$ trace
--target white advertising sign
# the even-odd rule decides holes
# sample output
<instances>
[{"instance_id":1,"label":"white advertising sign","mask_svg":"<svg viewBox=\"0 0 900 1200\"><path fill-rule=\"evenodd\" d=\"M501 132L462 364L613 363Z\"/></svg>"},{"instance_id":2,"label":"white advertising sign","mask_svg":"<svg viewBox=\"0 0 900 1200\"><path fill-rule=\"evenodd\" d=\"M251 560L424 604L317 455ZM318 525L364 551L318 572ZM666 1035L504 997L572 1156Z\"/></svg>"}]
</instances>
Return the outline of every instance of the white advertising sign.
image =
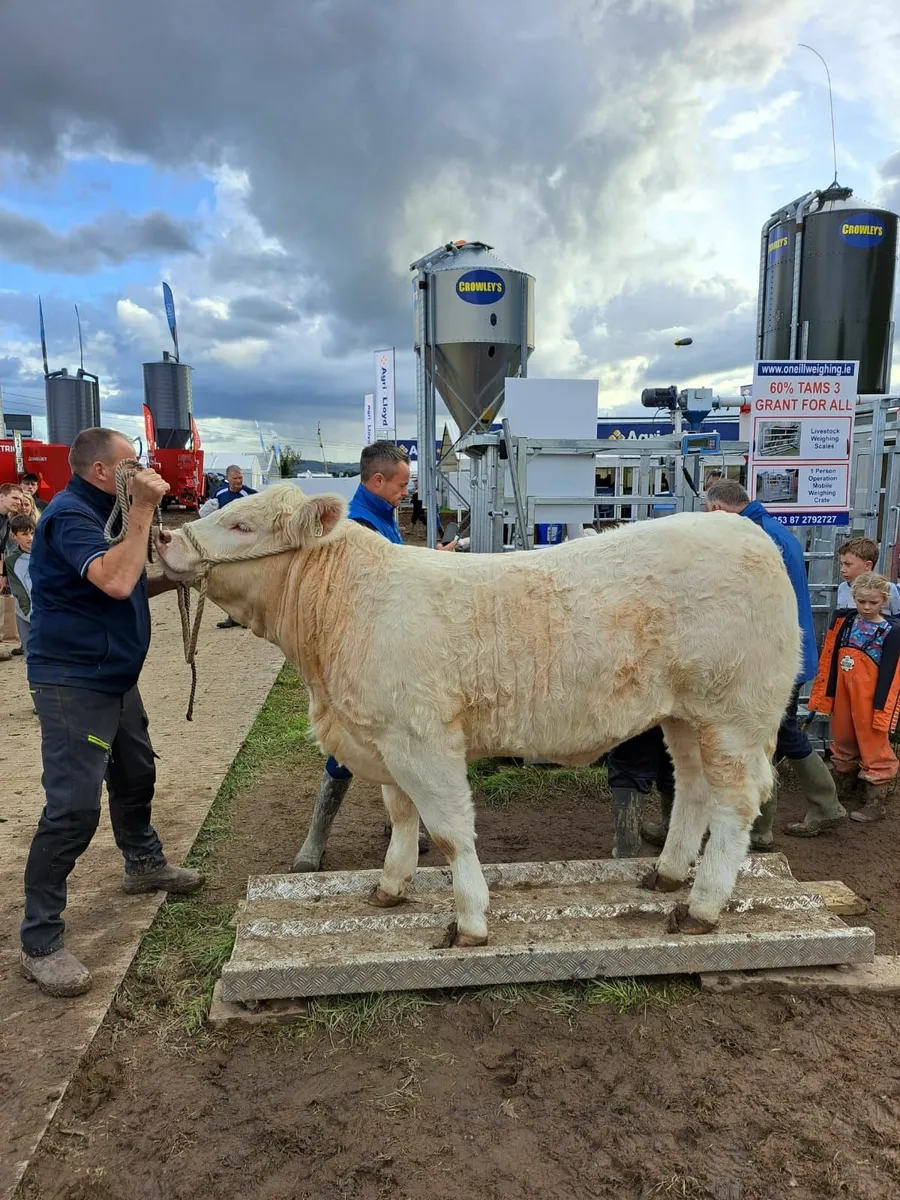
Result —
<instances>
[{"instance_id":1,"label":"white advertising sign","mask_svg":"<svg viewBox=\"0 0 900 1200\"><path fill-rule=\"evenodd\" d=\"M375 358L375 374L376 378L375 401L375 440L394 441L396 432L395 411L395 355L394 348L376 351Z\"/></svg>"},{"instance_id":2,"label":"white advertising sign","mask_svg":"<svg viewBox=\"0 0 900 1200\"><path fill-rule=\"evenodd\" d=\"M367 394L364 399L364 446L372 445L375 441L374 394Z\"/></svg>"},{"instance_id":3,"label":"white advertising sign","mask_svg":"<svg viewBox=\"0 0 900 1200\"><path fill-rule=\"evenodd\" d=\"M763 361L756 363L750 417L749 494L782 523L790 525L845 525L849 523L850 498L850 461L857 394L858 361L791 361Z\"/></svg>"}]
</instances>

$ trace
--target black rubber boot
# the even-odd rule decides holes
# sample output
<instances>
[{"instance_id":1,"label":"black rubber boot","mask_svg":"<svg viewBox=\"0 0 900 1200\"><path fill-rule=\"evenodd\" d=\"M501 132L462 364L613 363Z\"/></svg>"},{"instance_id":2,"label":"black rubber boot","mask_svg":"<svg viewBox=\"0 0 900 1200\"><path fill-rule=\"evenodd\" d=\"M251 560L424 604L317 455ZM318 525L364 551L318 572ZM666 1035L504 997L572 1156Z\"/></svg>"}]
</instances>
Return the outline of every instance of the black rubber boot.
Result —
<instances>
[{"instance_id":1,"label":"black rubber boot","mask_svg":"<svg viewBox=\"0 0 900 1200\"><path fill-rule=\"evenodd\" d=\"M331 827L353 778L335 779L324 769L317 794L313 818L305 842L294 858L291 870L297 873L319 871Z\"/></svg>"},{"instance_id":2,"label":"black rubber boot","mask_svg":"<svg viewBox=\"0 0 900 1200\"><path fill-rule=\"evenodd\" d=\"M674 798L671 793L659 792L659 800L661 819L660 823L641 823L640 833L643 840L656 847L661 848L665 845L670 823Z\"/></svg>"},{"instance_id":3,"label":"black rubber boot","mask_svg":"<svg viewBox=\"0 0 900 1200\"><path fill-rule=\"evenodd\" d=\"M614 823L614 833L612 858L628 858L641 857L643 849L641 839L641 818L645 797L640 793L624 788L611 788Z\"/></svg>"}]
</instances>

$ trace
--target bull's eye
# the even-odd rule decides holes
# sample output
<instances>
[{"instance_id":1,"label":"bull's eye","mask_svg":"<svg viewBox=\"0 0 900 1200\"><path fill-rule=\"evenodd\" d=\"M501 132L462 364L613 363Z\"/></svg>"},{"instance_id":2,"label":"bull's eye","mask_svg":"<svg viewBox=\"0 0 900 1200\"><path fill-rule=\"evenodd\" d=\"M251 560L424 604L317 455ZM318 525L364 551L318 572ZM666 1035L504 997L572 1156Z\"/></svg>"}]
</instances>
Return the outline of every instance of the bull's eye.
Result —
<instances>
[{"instance_id":1,"label":"bull's eye","mask_svg":"<svg viewBox=\"0 0 900 1200\"><path fill-rule=\"evenodd\" d=\"M252 532L252 528L244 523L238 523L232 527L234 531L235 530L244 533L248 533Z\"/></svg>"}]
</instances>

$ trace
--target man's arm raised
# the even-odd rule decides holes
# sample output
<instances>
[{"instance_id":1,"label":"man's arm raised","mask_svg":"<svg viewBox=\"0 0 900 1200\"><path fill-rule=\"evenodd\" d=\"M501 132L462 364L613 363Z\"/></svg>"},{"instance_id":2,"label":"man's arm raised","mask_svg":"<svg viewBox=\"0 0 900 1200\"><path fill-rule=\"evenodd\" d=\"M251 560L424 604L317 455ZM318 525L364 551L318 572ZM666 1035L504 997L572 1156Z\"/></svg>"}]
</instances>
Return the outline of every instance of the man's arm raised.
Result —
<instances>
[{"instance_id":1,"label":"man's arm raised","mask_svg":"<svg viewBox=\"0 0 900 1200\"><path fill-rule=\"evenodd\" d=\"M167 482L154 471L149 469L138 472L132 479L132 504L129 511L127 533L123 540L90 563L86 572L86 578L103 592L115 599L128 599L144 572L151 526L156 508L168 490Z\"/></svg>"}]
</instances>

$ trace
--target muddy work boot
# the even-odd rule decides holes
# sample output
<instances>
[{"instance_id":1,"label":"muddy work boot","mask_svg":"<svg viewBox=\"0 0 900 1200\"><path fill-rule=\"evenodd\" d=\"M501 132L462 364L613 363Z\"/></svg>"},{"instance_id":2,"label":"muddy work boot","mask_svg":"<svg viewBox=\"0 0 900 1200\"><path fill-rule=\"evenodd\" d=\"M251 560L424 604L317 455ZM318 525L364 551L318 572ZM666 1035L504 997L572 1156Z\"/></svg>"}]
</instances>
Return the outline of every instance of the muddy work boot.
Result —
<instances>
[{"instance_id":1,"label":"muddy work boot","mask_svg":"<svg viewBox=\"0 0 900 1200\"><path fill-rule=\"evenodd\" d=\"M205 881L204 877L199 870L173 866L165 862L163 864L143 868L135 864L126 864L123 880L124 892L131 894L140 894L160 890L173 894L184 895L194 893L202 887Z\"/></svg>"},{"instance_id":2,"label":"muddy work boot","mask_svg":"<svg viewBox=\"0 0 900 1200\"><path fill-rule=\"evenodd\" d=\"M659 792L659 800L661 819L660 823L642 823L640 827L640 834L643 840L656 847L663 848L668 834L674 799L671 794Z\"/></svg>"},{"instance_id":3,"label":"muddy work boot","mask_svg":"<svg viewBox=\"0 0 900 1200\"><path fill-rule=\"evenodd\" d=\"M805 758L791 761L794 772L808 801L808 809L802 821L790 823L784 827L783 832L794 837L814 837L833 828L847 818L847 811L839 801L835 782L825 763L817 753L813 752Z\"/></svg>"},{"instance_id":4,"label":"muddy work boot","mask_svg":"<svg viewBox=\"0 0 900 1200\"><path fill-rule=\"evenodd\" d=\"M644 795L626 788L611 788L614 825L612 856L615 859L641 857L643 849L641 839L641 816L645 799Z\"/></svg>"},{"instance_id":5,"label":"muddy work boot","mask_svg":"<svg viewBox=\"0 0 900 1200\"><path fill-rule=\"evenodd\" d=\"M352 780L352 776L348 774L345 778L335 778L329 774L327 770L323 770L316 798L313 818L305 842L293 860L291 871L296 873L315 872L320 869L331 827Z\"/></svg>"},{"instance_id":6,"label":"muddy work boot","mask_svg":"<svg viewBox=\"0 0 900 1200\"><path fill-rule=\"evenodd\" d=\"M750 838L750 847L752 851L759 853L768 853L774 850L773 824L777 805L777 789L773 788L772 794L766 802L762 805L760 813L752 827Z\"/></svg>"},{"instance_id":7,"label":"muddy work boot","mask_svg":"<svg viewBox=\"0 0 900 1200\"><path fill-rule=\"evenodd\" d=\"M43 992L54 997L67 998L79 996L88 992L92 985L92 978L89 972L74 956L64 949L59 949L48 955L40 956L33 956L22 950L20 956L20 965L22 973L26 978L36 983Z\"/></svg>"},{"instance_id":8,"label":"muddy work boot","mask_svg":"<svg viewBox=\"0 0 900 1200\"><path fill-rule=\"evenodd\" d=\"M836 793L839 801L845 805L859 801L862 782L859 777L858 770L854 770L850 772L834 772L834 778L836 786Z\"/></svg>"},{"instance_id":9,"label":"muddy work boot","mask_svg":"<svg viewBox=\"0 0 900 1200\"><path fill-rule=\"evenodd\" d=\"M850 819L862 823L868 823L883 819L886 815L884 803L891 783L877 784L865 781L863 794L864 800L862 808L850 814Z\"/></svg>"}]
</instances>

